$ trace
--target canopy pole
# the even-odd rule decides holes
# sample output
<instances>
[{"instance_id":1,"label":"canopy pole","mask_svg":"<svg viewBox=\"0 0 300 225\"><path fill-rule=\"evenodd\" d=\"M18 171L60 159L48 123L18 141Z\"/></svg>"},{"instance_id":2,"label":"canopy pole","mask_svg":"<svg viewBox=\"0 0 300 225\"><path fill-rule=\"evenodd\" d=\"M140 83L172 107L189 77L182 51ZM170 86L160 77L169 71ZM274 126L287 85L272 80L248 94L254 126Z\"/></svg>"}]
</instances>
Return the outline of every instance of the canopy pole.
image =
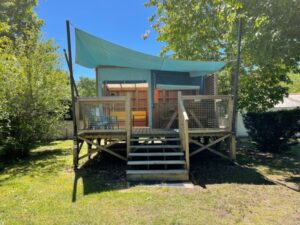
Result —
<instances>
[{"instance_id":1,"label":"canopy pole","mask_svg":"<svg viewBox=\"0 0 300 225\"><path fill-rule=\"evenodd\" d=\"M68 65L69 70L70 72L70 66L71 68L70 62L68 56L66 52L66 49L63 49L66 61ZM74 87L76 96L79 97L78 90L73 76L72 80Z\"/></svg>"},{"instance_id":2,"label":"canopy pole","mask_svg":"<svg viewBox=\"0 0 300 225\"><path fill-rule=\"evenodd\" d=\"M238 46L237 53L237 61L235 70L232 81L232 86L233 104L233 114L232 127L232 131L235 136L236 134L237 129L236 124L237 110L238 92L238 85L239 79L238 81L240 64L241 59L240 55L241 47L241 38L242 34L241 31L242 27L242 23L241 19L239 19L238 26L238 43L237 48Z\"/></svg>"},{"instance_id":3,"label":"canopy pole","mask_svg":"<svg viewBox=\"0 0 300 225\"><path fill-rule=\"evenodd\" d=\"M77 131L76 115L75 110L75 103L74 84L74 79L73 72L72 57L71 46L70 27L70 23L68 19L66 22L67 37L68 47L68 64L70 76L71 95L72 99L72 108L73 128L73 163L74 169L76 169L78 165L78 155L79 149Z\"/></svg>"},{"instance_id":4,"label":"canopy pole","mask_svg":"<svg viewBox=\"0 0 300 225\"><path fill-rule=\"evenodd\" d=\"M232 87L233 103L232 122L232 131L229 140L229 154L231 159L234 160L236 159L236 144L237 120L237 111L238 91L238 81L240 64L240 60L241 40L241 36L242 22L240 17L239 19L238 26L238 30L237 57L237 61L235 70L232 79Z\"/></svg>"}]
</instances>

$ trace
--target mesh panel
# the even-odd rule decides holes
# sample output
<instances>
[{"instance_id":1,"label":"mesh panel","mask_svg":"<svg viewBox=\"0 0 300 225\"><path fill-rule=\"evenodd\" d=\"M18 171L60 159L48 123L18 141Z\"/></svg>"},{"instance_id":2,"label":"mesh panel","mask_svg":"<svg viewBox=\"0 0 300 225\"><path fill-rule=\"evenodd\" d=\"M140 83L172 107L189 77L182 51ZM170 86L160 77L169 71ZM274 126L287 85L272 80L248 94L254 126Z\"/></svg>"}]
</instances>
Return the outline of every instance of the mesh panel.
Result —
<instances>
[{"instance_id":1,"label":"mesh panel","mask_svg":"<svg viewBox=\"0 0 300 225\"><path fill-rule=\"evenodd\" d=\"M202 99L184 100L184 105L188 115L189 119L189 128L218 128L225 129L230 127L229 114L229 99Z\"/></svg>"},{"instance_id":2,"label":"mesh panel","mask_svg":"<svg viewBox=\"0 0 300 225\"><path fill-rule=\"evenodd\" d=\"M125 102L79 102L79 129L85 129L94 130L99 129L103 130L118 129L125 127Z\"/></svg>"}]
</instances>

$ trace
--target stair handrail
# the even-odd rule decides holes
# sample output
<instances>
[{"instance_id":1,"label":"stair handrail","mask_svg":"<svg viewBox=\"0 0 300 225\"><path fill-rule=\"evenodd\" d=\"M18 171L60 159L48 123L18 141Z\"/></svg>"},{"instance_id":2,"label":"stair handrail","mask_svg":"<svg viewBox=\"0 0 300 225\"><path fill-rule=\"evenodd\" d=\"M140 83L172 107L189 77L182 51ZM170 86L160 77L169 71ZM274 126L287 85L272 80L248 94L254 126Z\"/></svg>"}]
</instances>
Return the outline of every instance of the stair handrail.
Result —
<instances>
[{"instance_id":1,"label":"stair handrail","mask_svg":"<svg viewBox=\"0 0 300 225\"><path fill-rule=\"evenodd\" d=\"M181 92L178 92L178 114L179 132L180 138L182 147L185 153L186 162L186 166L189 171L190 168L190 162L189 149L189 145L188 122L189 118L183 103Z\"/></svg>"}]
</instances>

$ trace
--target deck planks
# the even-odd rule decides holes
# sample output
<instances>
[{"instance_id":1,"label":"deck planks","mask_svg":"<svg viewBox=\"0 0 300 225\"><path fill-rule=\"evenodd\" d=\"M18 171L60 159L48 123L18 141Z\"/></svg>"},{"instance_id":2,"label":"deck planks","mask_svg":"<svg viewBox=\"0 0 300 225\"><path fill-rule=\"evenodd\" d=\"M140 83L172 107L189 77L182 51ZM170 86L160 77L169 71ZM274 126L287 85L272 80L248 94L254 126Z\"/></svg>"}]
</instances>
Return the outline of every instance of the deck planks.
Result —
<instances>
[{"instance_id":1,"label":"deck planks","mask_svg":"<svg viewBox=\"0 0 300 225\"><path fill-rule=\"evenodd\" d=\"M138 137L149 136L176 136L178 135L178 131L171 129L156 129L145 127L143 128L133 128L132 131L132 136Z\"/></svg>"}]
</instances>

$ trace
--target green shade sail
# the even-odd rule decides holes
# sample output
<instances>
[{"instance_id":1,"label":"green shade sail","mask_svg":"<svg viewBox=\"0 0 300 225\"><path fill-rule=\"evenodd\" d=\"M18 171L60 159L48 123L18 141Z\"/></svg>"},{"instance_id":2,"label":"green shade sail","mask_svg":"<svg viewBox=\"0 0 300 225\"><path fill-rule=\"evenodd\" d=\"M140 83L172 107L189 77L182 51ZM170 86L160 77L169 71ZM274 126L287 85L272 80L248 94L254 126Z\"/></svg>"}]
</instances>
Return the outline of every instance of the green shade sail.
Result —
<instances>
[{"instance_id":1,"label":"green shade sail","mask_svg":"<svg viewBox=\"0 0 300 225\"><path fill-rule=\"evenodd\" d=\"M75 29L76 47L76 63L82 66L90 68L95 68L98 66L112 66L134 68L152 70L168 71L189 72L194 76L201 76L215 72L221 69L225 66L226 62L210 61L211 62L197 61L177 60L159 57L146 54L123 47L94 36L78 29Z\"/></svg>"}]
</instances>

